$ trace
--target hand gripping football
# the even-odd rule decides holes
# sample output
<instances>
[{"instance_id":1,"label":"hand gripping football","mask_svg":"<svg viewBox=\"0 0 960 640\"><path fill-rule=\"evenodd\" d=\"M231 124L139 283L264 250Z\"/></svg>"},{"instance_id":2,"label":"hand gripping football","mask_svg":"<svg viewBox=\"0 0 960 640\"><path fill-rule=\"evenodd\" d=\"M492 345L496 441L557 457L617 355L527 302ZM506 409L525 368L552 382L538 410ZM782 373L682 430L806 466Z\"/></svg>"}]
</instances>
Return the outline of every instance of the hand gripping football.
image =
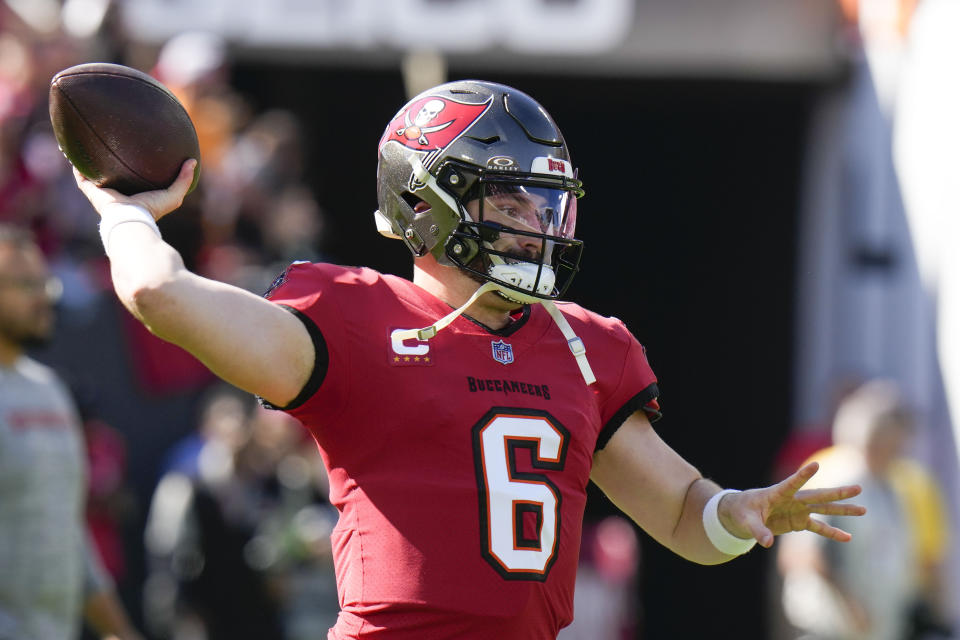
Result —
<instances>
[{"instance_id":1,"label":"hand gripping football","mask_svg":"<svg viewBox=\"0 0 960 640\"><path fill-rule=\"evenodd\" d=\"M198 139L194 126L183 106L169 89L147 74L125 66L105 63L87 63L59 71L52 79L49 96L49 111L55 137L63 153L78 171L99 186L115 189L126 195L168 187L175 179L183 162L190 158L200 159ZM194 189L200 176L198 163L190 190Z\"/></svg>"}]
</instances>

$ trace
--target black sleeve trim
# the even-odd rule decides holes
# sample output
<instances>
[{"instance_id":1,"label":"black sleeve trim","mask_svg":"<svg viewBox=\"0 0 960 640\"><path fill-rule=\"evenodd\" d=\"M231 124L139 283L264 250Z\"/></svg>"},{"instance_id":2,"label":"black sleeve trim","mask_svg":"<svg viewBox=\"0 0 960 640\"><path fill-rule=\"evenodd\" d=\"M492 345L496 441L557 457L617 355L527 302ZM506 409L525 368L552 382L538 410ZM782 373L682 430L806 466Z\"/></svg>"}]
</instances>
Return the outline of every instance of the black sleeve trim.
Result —
<instances>
[{"instance_id":1,"label":"black sleeve trim","mask_svg":"<svg viewBox=\"0 0 960 640\"><path fill-rule=\"evenodd\" d=\"M307 315L292 307L280 304L279 306L295 315L305 326L312 341L315 352L315 360L313 369L310 376L297 396L285 406L278 407L262 398L258 398L262 406L269 409L277 409L287 411L297 408L303 404L318 391L326 376L329 364L329 354L326 343L321 331Z\"/></svg>"},{"instance_id":2,"label":"black sleeve trim","mask_svg":"<svg viewBox=\"0 0 960 640\"><path fill-rule=\"evenodd\" d=\"M616 412L601 430L594 451L602 450L617 431L627 419L631 415L636 411L643 408L652 400L658 397L659 391L656 383L653 383L634 396ZM648 416L652 422L658 421L661 416L659 411L652 413L648 411Z\"/></svg>"}]
</instances>

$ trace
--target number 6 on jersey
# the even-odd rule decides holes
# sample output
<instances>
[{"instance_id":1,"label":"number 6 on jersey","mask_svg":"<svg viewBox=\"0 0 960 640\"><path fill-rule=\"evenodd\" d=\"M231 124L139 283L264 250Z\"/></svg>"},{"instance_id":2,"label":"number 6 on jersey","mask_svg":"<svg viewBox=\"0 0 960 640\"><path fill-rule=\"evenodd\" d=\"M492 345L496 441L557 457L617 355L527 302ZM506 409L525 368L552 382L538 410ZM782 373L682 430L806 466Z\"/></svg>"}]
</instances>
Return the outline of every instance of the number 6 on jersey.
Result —
<instances>
[{"instance_id":1,"label":"number 6 on jersey","mask_svg":"<svg viewBox=\"0 0 960 640\"><path fill-rule=\"evenodd\" d=\"M555 560L560 528L561 493L545 474L519 470L517 457L518 450L529 450L529 468L558 471L564 468L570 432L545 412L531 410L497 407L488 412L473 428L473 444L479 495L481 548L484 558L506 579L544 581Z\"/></svg>"}]
</instances>

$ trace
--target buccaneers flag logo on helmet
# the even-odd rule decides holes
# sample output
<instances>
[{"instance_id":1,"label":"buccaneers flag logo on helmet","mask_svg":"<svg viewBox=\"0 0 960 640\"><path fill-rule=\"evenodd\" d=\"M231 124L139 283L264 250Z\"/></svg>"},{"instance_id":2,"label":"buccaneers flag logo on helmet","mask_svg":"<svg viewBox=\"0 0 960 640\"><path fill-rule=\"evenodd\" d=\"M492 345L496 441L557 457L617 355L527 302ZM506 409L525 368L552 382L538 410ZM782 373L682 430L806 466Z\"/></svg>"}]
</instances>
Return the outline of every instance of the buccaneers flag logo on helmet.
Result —
<instances>
[{"instance_id":1,"label":"buccaneers flag logo on helmet","mask_svg":"<svg viewBox=\"0 0 960 640\"><path fill-rule=\"evenodd\" d=\"M431 152L445 148L470 127L486 110L492 104L489 100L480 104L462 103L436 96L426 96L409 103L389 124L379 144L380 149L389 141L396 141L411 149L418 151Z\"/></svg>"}]
</instances>

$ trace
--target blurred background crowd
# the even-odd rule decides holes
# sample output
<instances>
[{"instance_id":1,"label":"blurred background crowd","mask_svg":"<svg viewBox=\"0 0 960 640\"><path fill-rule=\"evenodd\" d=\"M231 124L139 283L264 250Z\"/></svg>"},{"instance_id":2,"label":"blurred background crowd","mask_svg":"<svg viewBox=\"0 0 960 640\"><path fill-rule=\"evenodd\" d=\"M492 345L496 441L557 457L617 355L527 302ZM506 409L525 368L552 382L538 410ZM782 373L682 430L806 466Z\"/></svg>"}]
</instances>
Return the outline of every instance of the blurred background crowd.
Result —
<instances>
[{"instance_id":1,"label":"blurred background crowd","mask_svg":"<svg viewBox=\"0 0 960 640\"><path fill-rule=\"evenodd\" d=\"M760 486L780 479L811 456L824 464L824 482L862 482L870 512L850 545L821 547L800 535L724 567L703 569L668 555L592 490L577 590L577 619L561 639L696 638L711 633L744 638L951 638L960 614L960 556L953 532L960 523L956 425L960 425L960 275L957 258L960 83L956 74L960 12L952 0L598 0L271 2L262 0L5 0L0 3L0 220L32 229L62 286L55 338L31 355L55 368L69 385L83 416L89 467L88 524L135 625L150 639L323 638L338 609L328 536L336 520L315 446L295 421L218 382L192 357L152 336L115 301L93 211L79 193L51 132L47 109L48 81L61 69L90 60L123 63L152 73L179 96L197 127L203 159L200 187L160 228L193 272L261 293L292 260L333 261L410 275L406 251L374 232L376 145L383 127L411 94L449 78L480 77L517 86L542 102L564 131L587 189L578 232L588 252L569 297L587 307L622 318L645 345L662 384L663 438L726 487Z\"/></svg>"}]
</instances>

